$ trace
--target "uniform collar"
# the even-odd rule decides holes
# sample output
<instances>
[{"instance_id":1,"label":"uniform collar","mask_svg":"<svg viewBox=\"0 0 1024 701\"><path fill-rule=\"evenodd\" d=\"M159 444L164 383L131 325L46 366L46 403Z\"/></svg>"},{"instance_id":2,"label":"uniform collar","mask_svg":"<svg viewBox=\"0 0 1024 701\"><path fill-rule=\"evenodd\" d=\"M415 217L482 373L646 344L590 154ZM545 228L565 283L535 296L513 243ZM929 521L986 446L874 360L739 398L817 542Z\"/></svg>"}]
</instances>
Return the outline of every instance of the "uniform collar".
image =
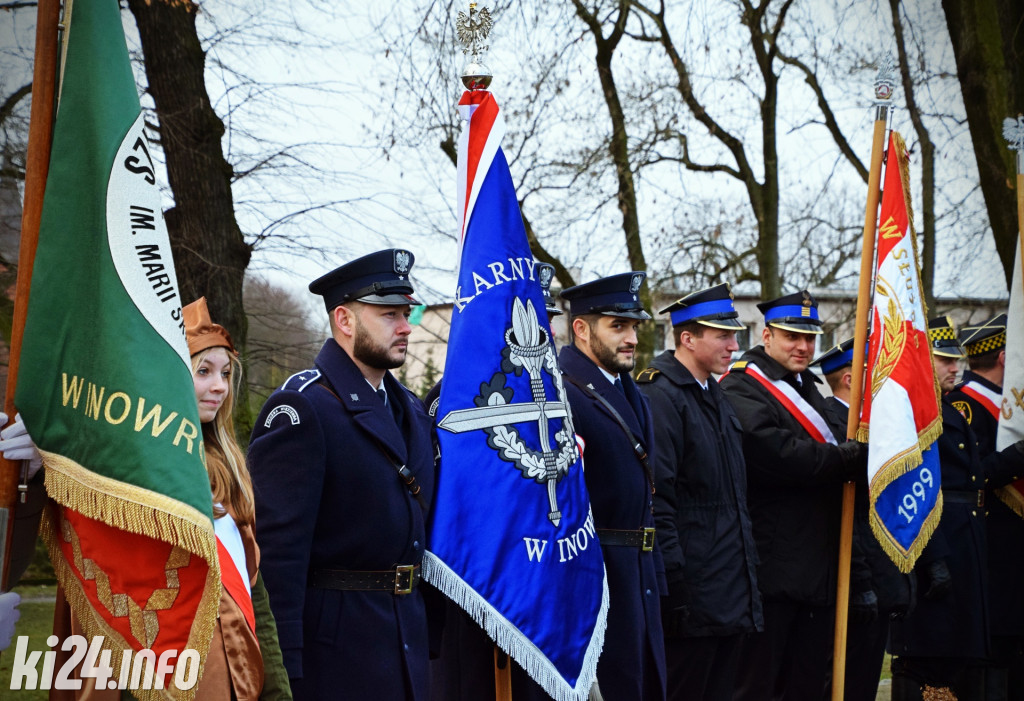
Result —
<instances>
[{"instance_id":1,"label":"uniform collar","mask_svg":"<svg viewBox=\"0 0 1024 701\"><path fill-rule=\"evenodd\" d=\"M1004 389L986 378L968 369L963 372L961 381L957 384L956 388L960 388L969 382L973 381L997 393L1001 394Z\"/></svg>"}]
</instances>

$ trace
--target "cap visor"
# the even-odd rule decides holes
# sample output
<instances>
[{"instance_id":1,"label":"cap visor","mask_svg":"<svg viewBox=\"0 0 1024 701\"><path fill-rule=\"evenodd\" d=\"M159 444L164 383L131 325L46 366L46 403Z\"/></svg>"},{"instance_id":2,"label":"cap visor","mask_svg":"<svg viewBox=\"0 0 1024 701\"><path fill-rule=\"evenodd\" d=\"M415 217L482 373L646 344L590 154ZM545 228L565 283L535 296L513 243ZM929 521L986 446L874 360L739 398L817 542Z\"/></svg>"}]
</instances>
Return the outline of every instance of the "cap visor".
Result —
<instances>
[{"instance_id":1,"label":"cap visor","mask_svg":"<svg viewBox=\"0 0 1024 701\"><path fill-rule=\"evenodd\" d=\"M820 326L811 324L805 324L786 322L769 322L768 326L797 333L812 334L816 335L824 333Z\"/></svg>"},{"instance_id":2,"label":"cap visor","mask_svg":"<svg viewBox=\"0 0 1024 701\"><path fill-rule=\"evenodd\" d=\"M601 315L606 316L625 318L639 320L648 320L652 319L651 315L641 309L642 310L620 311L610 311L600 312Z\"/></svg>"},{"instance_id":3,"label":"cap visor","mask_svg":"<svg viewBox=\"0 0 1024 701\"><path fill-rule=\"evenodd\" d=\"M727 330L740 330L748 328L737 319L731 318L730 319L696 320L699 324L710 327Z\"/></svg>"},{"instance_id":4,"label":"cap visor","mask_svg":"<svg viewBox=\"0 0 1024 701\"><path fill-rule=\"evenodd\" d=\"M422 303L411 295L395 294L389 295L369 295L361 297L354 301L377 305L395 306L410 305L422 305Z\"/></svg>"}]
</instances>

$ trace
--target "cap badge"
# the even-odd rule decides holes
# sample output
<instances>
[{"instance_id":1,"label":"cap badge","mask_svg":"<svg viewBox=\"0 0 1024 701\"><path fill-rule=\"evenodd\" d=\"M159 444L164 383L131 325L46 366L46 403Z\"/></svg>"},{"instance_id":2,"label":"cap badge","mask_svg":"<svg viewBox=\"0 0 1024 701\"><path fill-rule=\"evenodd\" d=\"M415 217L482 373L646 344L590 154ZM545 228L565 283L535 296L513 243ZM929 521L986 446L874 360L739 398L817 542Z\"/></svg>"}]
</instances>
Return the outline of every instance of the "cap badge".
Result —
<instances>
[{"instance_id":1,"label":"cap badge","mask_svg":"<svg viewBox=\"0 0 1024 701\"><path fill-rule=\"evenodd\" d=\"M635 274L637 275L632 276L630 284L629 291L632 294L636 294L643 282L644 276L640 274Z\"/></svg>"},{"instance_id":2,"label":"cap badge","mask_svg":"<svg viewBox=\"0 0 1024 701\"><path fill-rule=\"evenodd\" d=\"M399 274L404 274L409 272L410 268L410 252L403 250L396 250L394 256L394 271Z\"/></svg>"},{"instance_id":3,"label":"cap badge","mask_svg":"<svg viewBox=\"0 0 1024 701\"><path fill-rule=\"evenodd\" d=\"M552 278L553 273L553 269L548 267L542 267L539 272L539 280L542 287L547 288L550 286Z\"/></svg>"}]
</instances>

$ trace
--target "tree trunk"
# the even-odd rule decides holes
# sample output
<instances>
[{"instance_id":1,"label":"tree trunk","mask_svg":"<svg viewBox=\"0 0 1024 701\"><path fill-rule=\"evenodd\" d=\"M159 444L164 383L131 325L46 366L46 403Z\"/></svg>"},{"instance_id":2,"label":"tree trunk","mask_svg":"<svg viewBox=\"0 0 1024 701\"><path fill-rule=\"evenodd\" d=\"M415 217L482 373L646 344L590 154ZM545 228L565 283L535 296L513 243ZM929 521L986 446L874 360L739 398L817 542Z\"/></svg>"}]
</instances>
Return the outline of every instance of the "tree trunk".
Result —
<instances>
[{"instance_id":1,"label":"tree trunk","mask_svg":"<svg viewBox=\"0 0 1024 701\"><path fill-rule=\"evenodd\" d=\"M1017 0L942 0L953 48L970 131L979 170L980 184L987 208L995 242L1008 287L1011 283L1016 248L1017 232L1014 156L1002 136L1002 121L1024 111L1024 4Z\"/></svg>"},{"instance_id":2,"label":"tree trunk","mask_svg":"<svg viewBox=\"0 0 1024 701\"><path fill-rule=\"evenodd\" d=\"M199 42L195 22L198 7L190 0L127 0L138 25L149 87L155 105L168 177L175 204L165 215L183 305L205 295L214 321L226 327L240 352L245 353L247 325L243 302L243 278L251 256L251 247L246 243L235 218L231 186L233 170L224 157L220 141L226 129L212 107L204 81L205 54ZM246 436L252 420L246 385L243 381L235 406L236 427Z\"/></svg>"},{"instance_id":3,"label":"tree trunk","mask_svg":"<svg viewBox=\"0 0 1024 701\"><path fill-rule=\"evenodd\" d=\"M128 5L138 24L150 93L153 97L160 126L160 136L175 206L165 213L183 305L206 295L213 320L227 327L237 347L244 348L247 328L242 299L243 277L252 253L235 219L231 186L233 171L222 154L221 139L225 131L223 123L213 110L204 82L205 54L200 45L195 24L196 5L190 1L146 0L128 0Z\"/></svg>"}]
</instances>

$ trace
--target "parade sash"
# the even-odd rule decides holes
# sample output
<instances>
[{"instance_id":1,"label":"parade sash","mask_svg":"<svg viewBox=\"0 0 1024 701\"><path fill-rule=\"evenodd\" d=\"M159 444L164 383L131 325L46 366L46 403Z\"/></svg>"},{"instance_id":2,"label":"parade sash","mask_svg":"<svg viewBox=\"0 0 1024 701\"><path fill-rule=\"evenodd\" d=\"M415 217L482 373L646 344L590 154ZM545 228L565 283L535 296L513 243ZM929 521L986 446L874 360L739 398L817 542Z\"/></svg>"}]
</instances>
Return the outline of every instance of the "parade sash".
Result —
<instances>
[{"instance_id":1,"label":"parade sash","mask_svg":"<svg viewBox=\"0 0 1024 701\"><path fill-rule=\"evenodd\" d=\"M857 439L868 444L868 471L871 527L880 544L901 571L909 573L939 521L942 504L938 450L934 445L942 431L939 389L932 364L918 264L918 257L909 204L905 193L909 191L906 148L898 133L891 133L880 214L877 263L864 397Z\"/></svg>"},{"instance_id":2,"label":"parade sash","mask_svg":"<svg viewBox=\"0 0 1024 701\"><path fill-rule=\"evenodd\" d=\"M974 399L985 407L993 417L998 421L1000 417L1000 405L1002 401L1002 396L988 388L973 380L972 380L960 387L963 393Z\"/></svg>"},{"instance_id":3,"label":"parade sash","mask_svg":"<svg viewBox=\"0 0 1024 701\"><path fill-rule=\"evenodd\" d=\"M428 550L423 561L423 577L462 608L555 700L584 701L593 685L606 627L608 589L570 412L545 310L545 306L508 166L500 146L505 124L491 93L479 90L465 93L458 108L464 121L458 159L460 263L445 369L437 411L440 452L436 493L428 531Z\"/></svg>"},{"instance_id":4,"label":"parade sash","mask_svg":"<svg viewBox=\"0 0 1024 701\"><path fill-rule=\"evenodd\" d=\"M1018 242L1015 260L1015 266L1007 318L1007 331L1004 380L996 442L996 450L1001 450L1024 438L1024 280L1022 276L1022 256L1024 252ZM996 495L1017 514L1024 519L1024 478L1012 484L996 490Z\"/></svg>"},{"instance_id":5,"label":"parade sash","mask_svg":"<svg viewBox=\"0 0 1024 701\"><path fill-rule=\"evenodd\" d=\"M229 513L215 520L214 524L217 537L218 559L224 588L238 606L251 630L255 633L255 619L244 549L241 534L233 518Z\"/></svg>"},{"instance_id":6,"label":"parade sash","mask_svg":"<svg viewBox=\"0 0 1024 701\"><path fill-rule=\"evenodd\" d=\"M125 651L150 650L174 669L186 650L196 650L203 664L214 631L221 590L209 479L204 462L202 437L170 245L161 210L161 199L116 0L75 0L73 16L65 16L64 65L27 316L15 402L45 462L45 487L52 501L44 513L41 533L73 614L88 637L103 636L103 646L118 661ZM178 689L171 674L166 688L133 690L138 699L192 699L196 688Z\"/></svg>"},{"instance_id":7,"label":"parade sash","mask_svg":"<svg viewBox=\"0 0 1024 701\"><path fill-rule=\"evenodd\" d=\"M747 362L745 367L748 374L756 380L772 394L803 427L814 440L821 443L828 443L836 445L837 441L823 417L789 384L781 380L771 380L753 362Z\"/></svg>"}]
</instances>

